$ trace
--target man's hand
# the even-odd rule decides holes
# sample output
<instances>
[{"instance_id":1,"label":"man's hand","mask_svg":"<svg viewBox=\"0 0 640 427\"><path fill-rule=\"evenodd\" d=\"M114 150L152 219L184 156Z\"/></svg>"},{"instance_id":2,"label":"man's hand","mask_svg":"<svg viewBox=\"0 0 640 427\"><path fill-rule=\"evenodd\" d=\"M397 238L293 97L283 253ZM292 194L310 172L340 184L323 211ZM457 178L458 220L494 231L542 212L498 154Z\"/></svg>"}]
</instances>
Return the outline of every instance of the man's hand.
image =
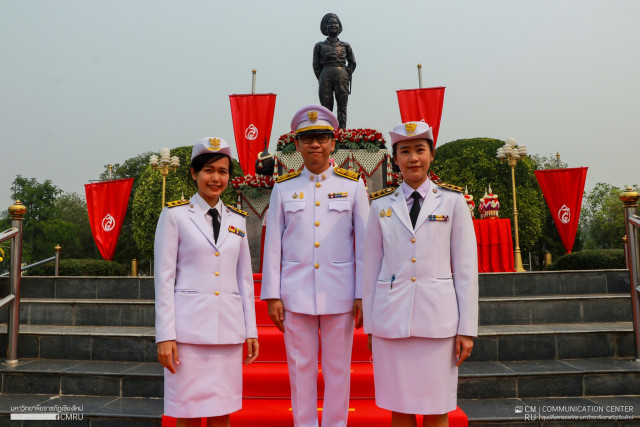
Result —
<instances>
[{"instance_id":1,"label":"man's hand","mask_svg":"<svg viewBox=\"0 0 640 427\"><path fill-rule=\"evenodd\" d=\"M268 299L268 312L271 319L277 328L282 332L284 332L284 327L283 323L284 319L284 307L282 301L279 299Z\"/></svg>"},{"instance_id":2,"label":"man's hand","mask_svg":"<svg viewBox=\"0 0 640 427\"><path fill-rule=\"evenodd\" d=\"M162 366L166 368L173 374L175 374L174 360L176 365L180 364L178 356L178 352L176 342L175 340L170 340L157 343L157 351L158 359Z\"/></svg>"},{"instance_id":3,"label":"man's hand","mask_svg":"<svg viewBox=\"0 0 640 427\"><path fill-rule=\"evenodd\" d=\"M363 323L362 303L362 299L355 299L354 302L352 312L353 318L355 321L355 328L358 329L362 327Z\"/></svg>"}]
</instances>

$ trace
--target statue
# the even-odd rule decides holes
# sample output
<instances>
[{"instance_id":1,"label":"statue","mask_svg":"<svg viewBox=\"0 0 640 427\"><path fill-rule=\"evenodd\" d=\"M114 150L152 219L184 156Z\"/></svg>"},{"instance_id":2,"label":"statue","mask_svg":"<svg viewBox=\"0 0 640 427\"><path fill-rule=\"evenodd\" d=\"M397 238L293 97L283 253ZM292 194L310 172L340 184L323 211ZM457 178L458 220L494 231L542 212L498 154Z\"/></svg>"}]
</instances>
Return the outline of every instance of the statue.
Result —
<instances>
[{"instance_id":1,"label":"statue","mask_svg":"<svg viewBox=\"0 0 640 427\"><path fill-rule=\"evenodd\" d=\"M333 104L334 92L337 105L337 116L339 123L339 128L346 129L348 96L351 92L351 80L356 64L351 46L347 43L339 40L338 36L342 31L342 25L337 15L333 13L328 13L322 18L320 26L322 34L327 36L326 40L316 43L313 54L313 69L319 83L319 99L322 106L333 111Z\"/></svg>"}]
</instances>

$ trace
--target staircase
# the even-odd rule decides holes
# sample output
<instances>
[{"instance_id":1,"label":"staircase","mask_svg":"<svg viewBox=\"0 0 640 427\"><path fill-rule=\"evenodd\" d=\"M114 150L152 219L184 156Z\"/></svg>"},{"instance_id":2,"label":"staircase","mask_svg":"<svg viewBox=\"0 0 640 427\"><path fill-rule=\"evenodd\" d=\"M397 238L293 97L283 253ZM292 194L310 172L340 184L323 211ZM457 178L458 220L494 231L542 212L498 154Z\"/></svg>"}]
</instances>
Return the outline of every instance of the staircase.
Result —
<instances>
[{"instance_id":1,"label":"staircase","mask_svg":"<svg viewBox=\"0 0 640 427\"><path fill-rule=\"evenodd\" d=\"M459 404L472 425L550 425L589 422L595 425L640 425L640 364L633 361L633 341L628 272L623 270L609 271L480 274L480 332L471 359L460 368ZM20 365L12 367L1 364L0 425L33 425L31 421L8 421L10 415L36 407L50 407L68 420L83 418L74 425L109 426L133 426L160 425L163 389L162 369L156 360L154 333L153 279L149 278L53 278L23 277L21 289ZM291 426L288 376L282 335L272 325L266 311L266 304L257 300L256 305L261 351L260 360L244 368L244 410L232 415L232 426ZM373 400L373 378L364 333L356 331L353 349L350 426L388 425L389 413L375 407ZM0 346L6 346L6 324L0 326ZM0 281L0 296L7 294L7 280ZM577 420L557 420L567 416L581 417ZM603 419L616 416L630 419Z\"/></svg>"}]
</instances>

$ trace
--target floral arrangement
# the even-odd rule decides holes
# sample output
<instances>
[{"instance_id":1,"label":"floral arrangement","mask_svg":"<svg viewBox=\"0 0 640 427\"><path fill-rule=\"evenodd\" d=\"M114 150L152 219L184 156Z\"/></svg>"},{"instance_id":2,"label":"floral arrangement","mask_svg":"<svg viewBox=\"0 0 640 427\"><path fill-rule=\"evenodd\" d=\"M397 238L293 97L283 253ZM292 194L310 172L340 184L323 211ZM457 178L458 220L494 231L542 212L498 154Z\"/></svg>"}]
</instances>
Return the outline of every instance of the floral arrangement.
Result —
<instances>
[{"instance_id":1,"label":"floral arrangement","mask_svg":"<svg viewBox=\"0 0 640 427\"><path fill-rule=\"evenodd\" d=\"M263 193L263 189L268 188L273 188L274 184L274 180L272 175L257 175L255 176L249 175L237 177L230 182L232 187L238 190L248 197L258 197Z\"/></svg>"},{"instance_id":2,"label":"floral arrangement","mask_svg":"<svg viewBox=\"0 0 640 427\"><path fill-rule=\"evenodd\" d=\"M360 149L365 149L371 152L375 152L386 146L386 142L382 134L374 129L338 129L335 131L336 145L336 149L341 148L345 148L353 150ZM295 132L290 132L279 137L277 145L277 150L286 154L295 152L295 147L294 143L295 137Z\"/></svg>"}]
</instances>

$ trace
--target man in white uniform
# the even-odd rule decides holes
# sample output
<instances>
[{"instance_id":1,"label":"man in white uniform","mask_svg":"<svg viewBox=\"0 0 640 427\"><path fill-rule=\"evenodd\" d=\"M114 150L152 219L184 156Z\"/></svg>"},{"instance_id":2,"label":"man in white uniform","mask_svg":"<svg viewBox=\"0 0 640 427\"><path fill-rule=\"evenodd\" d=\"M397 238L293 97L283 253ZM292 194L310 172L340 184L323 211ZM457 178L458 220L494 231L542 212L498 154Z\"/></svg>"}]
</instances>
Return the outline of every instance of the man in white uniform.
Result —
<instances>
[{"instance_id":1,"label":"man in white uniform","mask_svg":"<svg viewBox=\"0 0 640 427\"><path fill-rule=\"evenodd\" d=\"M322 370L325 386L321 425L328 427L347 426L351 353L355 318L356 327L360 327L362 322L361 284L363 242L369 209L368 198L363 182L357 173L332 166L329 157L335 146L334 129L338 128L338 121L330 111L320 105L310 105L298 110L290 124L296 135L295 146L304 159L304 169L281 176L274 187L269 206L265 243L261 299L268 300L270 318L284 334L289 369L294 425L302 427L318 426L317 392L318 354L319 346L322 353Z\"/></svg>"}]
</instances>

